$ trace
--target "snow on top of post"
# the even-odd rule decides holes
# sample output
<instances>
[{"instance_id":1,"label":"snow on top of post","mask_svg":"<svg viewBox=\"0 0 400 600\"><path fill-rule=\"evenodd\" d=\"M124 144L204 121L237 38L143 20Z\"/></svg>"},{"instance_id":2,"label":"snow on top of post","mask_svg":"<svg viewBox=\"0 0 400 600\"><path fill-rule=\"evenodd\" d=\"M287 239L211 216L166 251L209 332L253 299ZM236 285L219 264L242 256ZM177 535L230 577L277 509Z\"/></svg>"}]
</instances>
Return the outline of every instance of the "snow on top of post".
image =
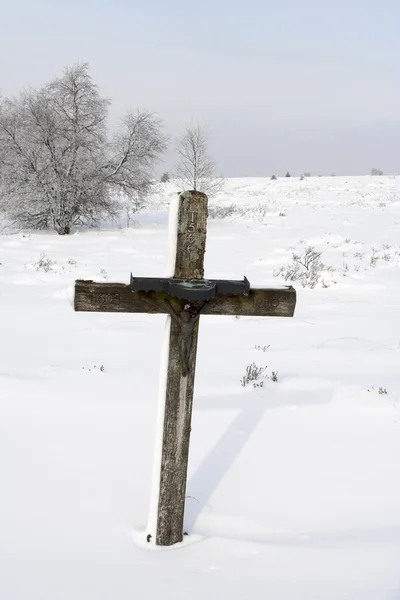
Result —
<instances>
[{"instance_id":1,"label":"snow on top of post","mask_svg":"<svg viewBox=\"0 0 400 600\"><path fill-rule=\"evenodd\" d=\"M161 354L160 375L159 379L158 396L157 417L155 429L155 438L153 464L152 484L151 488L150 507L146 532L152 536L151 542L155 543L157 526L158 510L160 487L160 479L164 425L165 406L167 385L170 331L171 317L167 316L165 324L165 328Z\"/></svg>"},{"instance_id":2,"label":"snow on top of post","mask_svg":"<svg viewBox=\"0 0 400 600\"><path fill-rule=\"evenodd\" d=\"M169 213L168 236L168 253L167 264L165 270L165 277L173 277L174 275L176 258L178 227L179 201L179 194L170 202Z\"/></svg>"}]
</instances>

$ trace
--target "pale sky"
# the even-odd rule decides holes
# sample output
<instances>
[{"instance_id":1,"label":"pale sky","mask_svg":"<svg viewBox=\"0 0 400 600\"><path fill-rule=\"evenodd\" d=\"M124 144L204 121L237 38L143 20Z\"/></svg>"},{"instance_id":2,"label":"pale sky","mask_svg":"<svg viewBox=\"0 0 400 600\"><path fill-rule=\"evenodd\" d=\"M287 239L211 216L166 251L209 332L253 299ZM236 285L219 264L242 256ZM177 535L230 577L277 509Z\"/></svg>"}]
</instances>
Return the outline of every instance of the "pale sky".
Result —
<instances>
[{"instance_id":1,"label":"pale sky","mask_svg":"<svg viewBox=\"0 0 400 600\"><path fill-rule=\"evenodd\" d=\"M364 174L374 166L388 173L400 173L400 0L203 0L195 2L188 0L0 0L0 90L5 96L15 94L25 86L39 86L60 73L63 67L78 61L90 63L92 76L104 95L112 99L112 125L129 108L144 107L156 112L164 119L168 134L178 134L184 124L193 118L202 122L210 137L210 151L224 176L262 176L309 171L315 174ZM170 167L172 152L166 159L166 168Z\"/></svg>"}]
</instances>

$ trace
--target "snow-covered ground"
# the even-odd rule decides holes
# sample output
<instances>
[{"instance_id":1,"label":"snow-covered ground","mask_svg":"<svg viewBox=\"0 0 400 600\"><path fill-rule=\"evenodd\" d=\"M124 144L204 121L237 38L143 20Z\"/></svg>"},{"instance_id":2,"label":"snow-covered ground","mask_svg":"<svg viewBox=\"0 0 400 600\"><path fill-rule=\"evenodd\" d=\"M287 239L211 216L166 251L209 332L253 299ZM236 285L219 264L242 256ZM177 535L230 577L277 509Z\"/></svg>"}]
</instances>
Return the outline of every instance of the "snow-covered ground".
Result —
<instances>
[{"instance_id":1,"label":"snow-covered ground","mask_svg":"<svg viewBox=\"0 0 400 600\"><path fill-rule=\"evenodd\" d=\"M0 474L0 598L6 600L152 600L218 600L400 600L400 178L342 178L281 179L230 179L223 193L210 202L211 213L230 216L209 221L206 276L247 277L253 285L285 282L272 276L311 246L321 254L316 286L312 289L297 281L298 303L294 319L201 317L186 514L188 536L179 548L161 550L142 543L149 509L160 353L165 316L74 313L72 305L75 278L128 282L130 274L153 276L164 274L168 241L166 208L175 191L171 183L152 202L151 211L137 218L138 226L128 229L112 228L61 237L51 233L29 232L0 236ZM241 386L240 381L250 363L267 368L263 387ZM269 377L278 370L278 382Z\"/></svg>"}]
</instances>

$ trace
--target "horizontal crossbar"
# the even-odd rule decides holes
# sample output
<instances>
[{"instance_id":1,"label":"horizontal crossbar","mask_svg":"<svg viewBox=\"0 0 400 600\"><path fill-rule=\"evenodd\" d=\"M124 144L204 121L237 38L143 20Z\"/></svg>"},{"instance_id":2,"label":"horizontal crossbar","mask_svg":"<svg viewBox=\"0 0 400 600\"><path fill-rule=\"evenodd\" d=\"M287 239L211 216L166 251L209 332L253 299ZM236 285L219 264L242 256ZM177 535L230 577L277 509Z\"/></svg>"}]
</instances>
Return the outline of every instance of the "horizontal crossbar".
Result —
<instances>
[{"instance_id":1,"label":"horizontal crossbar","mask_svg":"<svg viewBox=\"0 0 400 600\"><path fill-rule=\"evenodd\" d=\"M130 285L115 283L97 283L92 281L79 280L75 281L75 290L74 307L76 311L83 312L148 313L150 314L168 313L168 307L164 300L169 299L176 308L183 307L184 301L173 298L163 291L143 291L133 292ZM259 289L250 289L249 295L233 295L221 293L206 303L201 314L208 315L226 315L292 317L294 313L296 302L296 290L291 286L286 287Z\"/></svg>"}]
</instances>

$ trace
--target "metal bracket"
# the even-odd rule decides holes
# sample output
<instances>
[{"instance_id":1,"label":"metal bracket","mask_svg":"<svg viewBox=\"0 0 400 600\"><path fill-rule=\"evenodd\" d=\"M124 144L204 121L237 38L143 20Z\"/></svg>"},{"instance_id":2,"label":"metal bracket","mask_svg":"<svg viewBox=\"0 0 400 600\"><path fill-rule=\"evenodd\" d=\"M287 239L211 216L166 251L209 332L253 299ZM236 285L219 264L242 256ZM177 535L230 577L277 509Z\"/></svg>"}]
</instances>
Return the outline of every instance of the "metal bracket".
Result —
<instances>
[{"instance_id":1,"label":"metal bracket","mask_svg":"<svg viewBox=\"0 0 400 600\"><path fill-rule=\"evenodd\" d=\"M214 298L217 294L232 295L248 295L250 290L250 283L246 277L242 280L221 280L199 279L158 278L138 277L133 277L131 273L130 284L133 292L137 292L142 291L146 292L153 291L155 292L162 291L173 297L190 301L205 301Z\"/></svg>"}]
</instances>

